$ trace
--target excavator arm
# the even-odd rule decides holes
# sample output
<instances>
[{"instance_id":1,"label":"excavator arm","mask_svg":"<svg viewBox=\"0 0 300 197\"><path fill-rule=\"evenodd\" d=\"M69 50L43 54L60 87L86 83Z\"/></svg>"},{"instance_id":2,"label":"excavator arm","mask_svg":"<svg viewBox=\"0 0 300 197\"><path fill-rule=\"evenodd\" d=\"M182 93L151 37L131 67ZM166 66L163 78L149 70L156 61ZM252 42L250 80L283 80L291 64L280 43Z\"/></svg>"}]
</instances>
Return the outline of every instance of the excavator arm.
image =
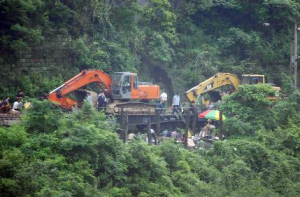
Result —
<instances>
[{"instance_id":1,"label":"excavator arm","mask_svg":"<svg viewBox=\"0 0 300 197\"><path fill-rule=\"evenodd\" d=\"M198 85L192 88L185 93L187 97L190 102L196 102L198 96L216 89L223 86L227 85L231 85L235 88L233 89L238 89L239 84L240 86L240 81L235 75L228 73L217 73L217 74L201 83Z\"/></svg>"},{"instance_id":2,"label":"excavator arm","mask_svg":"<svg viewBox=\"0 0 300 197\"><path fill-rule=\"evenodd\" d=\"M66 109L70 109L76 105L77 105L77 102L65 96L69 93L73 92L73 91L93 82L97 83L100 89L105 90L105 88L110 95L111 91L111 87L112 81L111 77L107 74L101 71L97 70L83 70L77 75L66 82L62 85L52 91L48 94L48 100L49 100L57 105L61 106L61 107Z\"/></svg>"}]
</instances>

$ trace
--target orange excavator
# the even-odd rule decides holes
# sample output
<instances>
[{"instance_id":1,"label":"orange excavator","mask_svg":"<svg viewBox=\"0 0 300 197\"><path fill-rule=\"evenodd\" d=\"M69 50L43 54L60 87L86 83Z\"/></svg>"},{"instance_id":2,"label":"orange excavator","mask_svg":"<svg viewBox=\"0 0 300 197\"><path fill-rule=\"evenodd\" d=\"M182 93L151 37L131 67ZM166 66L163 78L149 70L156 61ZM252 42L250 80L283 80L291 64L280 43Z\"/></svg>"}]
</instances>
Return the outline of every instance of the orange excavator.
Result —
<instances>
[{"instance_id":1,"label":"orange excavator","mask_svg":"<svg viewBox=\"0 0 300 197\"><path fill-rule=\"evenodd\" d=\"M88 84L92 83L96 83L101 90L105 93L105 95L113 101L118 101L124 106L124 102L131 100L139 100L148 101L159 98L159 93L160 89L158 85L153 85L148 82L139 82L138 79L137 74L129 72L116 72L112 77L104 72L99 70L84 70L69 80L62 85L50 92L48 96L48 100L61 107L66 109L70 109L74 107L74 106L78 106L78 102L72 99L67 97L66 95ZM134 106L134 104L130 103L130 106ZM140 101L137 105L141 105Z\"/></svg>"}]
</instances>

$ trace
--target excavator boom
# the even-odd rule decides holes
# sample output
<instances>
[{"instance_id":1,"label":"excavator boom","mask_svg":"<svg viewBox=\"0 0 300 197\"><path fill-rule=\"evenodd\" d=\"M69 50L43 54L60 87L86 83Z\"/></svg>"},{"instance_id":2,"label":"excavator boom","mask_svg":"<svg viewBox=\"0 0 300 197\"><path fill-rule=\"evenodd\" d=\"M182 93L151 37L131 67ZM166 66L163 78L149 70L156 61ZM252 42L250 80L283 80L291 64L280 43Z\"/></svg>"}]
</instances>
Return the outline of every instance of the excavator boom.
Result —
<instances>
[{"instance_id":1,"label":"excavator boom","mask_svg":"<svg viewBox=\"0 0 300 197\"><path fill-rule=\"evenodd\" d=\"M238 89L239 84L240 86L240 81L235 75L228 73L217 73L217 74L201 83L198 85L192 88L185 93L187 97L190 102L196 102L198 96L203 94L226 85L232 85L234 89Z\"/></svg>"},{"instance_id":2,"label":"excavator boom","mask_svg":"<svg viewBox=\"0 0 300 197\"><path fill-rule=\"evenodd\" d=\"M65 96L67 95L67 94L84 86L90 83L95 82L96 82L100 89L105 90L109 93L111 92L111 87L112 81L111 77L107 74L101 71L97 70L84 70L77 75L69 80L59 87L50 92L48 96L48 99L52 102L66 109L70 109L75 106L77 102Z\"/></svg>"},{"instance_id":3,"label":"excavator boom","mask_svg":"<svg viewBox=\"0 0 300 197\"><path fill-rule=\"evenodd\" d=\"M192 88L186 92L187 99L191 102L195 102L197 101L197 97L204 94L221 87L226 85L230 85L235 89L232 89L232 91L236 91L241 83L239 79L234 75L230 73L217 73L217 74L201 83L198 85ZM244 74L242 80L243 84L253 85L258 84L266 84L265 81L265 76L263 75L251 74ZM280 87L272 86L274 90L275 90L277 95L280 95L281 89ZM269 96L268 99L271 100L278 100L280 96ZM207 100L204 98L202 98L202 103L206 104Z\"/></svg>"}]
</instances>

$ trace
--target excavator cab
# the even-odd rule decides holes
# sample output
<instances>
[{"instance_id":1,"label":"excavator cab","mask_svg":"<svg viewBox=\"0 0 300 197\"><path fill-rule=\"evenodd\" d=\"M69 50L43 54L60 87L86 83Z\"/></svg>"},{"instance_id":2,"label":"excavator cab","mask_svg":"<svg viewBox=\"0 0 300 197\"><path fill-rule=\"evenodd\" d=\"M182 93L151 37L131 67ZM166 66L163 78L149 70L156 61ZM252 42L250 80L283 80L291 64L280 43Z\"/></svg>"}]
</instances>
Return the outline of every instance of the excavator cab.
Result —
<instances>
[{"instance_id":1,"label":"excavator cab","mask_svg":"<svg viewBox=\"0 0 300 197\"><path fill-rule=\"evenodd\" d=\"M115 72L112 78L112 97L115 99L122 100L126 100L131 98L131 92L132 76L137 76L133 73L125 72Z\"/></svg>"},{"instance_id":2,"label":"excavator cab","mask_svg":"<svg viewBox=\"0 0 300 197\"><path fill-rule=\"evenodd\" d=\"M245 85L250 85L261 84L265 84L265 76L263 75L257 75L246 74L242 75L242 84Z\"/></svg>"},{"instance_id":3,"label":"excavator cab","mask_svg":"<svg viewBox=\"0 0 300 197\"><path fill-rule=\"evenodd\" d=\"M281 90L282 89L274 84L270 83L265 83L265 75L257 75L245 74L243 75L242 76L242 84L245 85L245 84L250 85L260 84L264 84L272 86L272 87L275 91L275 96L268 96L268 99L271 100L279 100L280 98Z\"/></svg>"},{"instance_id":4,"label":"excavator cab","mask_svg":"<svg viewBox=\"0 0 300 197\"><path fill-rule=\"evenodd\" d=\"M146 100L157 99L159 96L159 86L155 85L152 85L152 83L146 82L139 82L138 79L137 74L128 72L115 72L112 78L112 97L113 99L122 100L137 99Z\"/></svg>"}]
</instances>

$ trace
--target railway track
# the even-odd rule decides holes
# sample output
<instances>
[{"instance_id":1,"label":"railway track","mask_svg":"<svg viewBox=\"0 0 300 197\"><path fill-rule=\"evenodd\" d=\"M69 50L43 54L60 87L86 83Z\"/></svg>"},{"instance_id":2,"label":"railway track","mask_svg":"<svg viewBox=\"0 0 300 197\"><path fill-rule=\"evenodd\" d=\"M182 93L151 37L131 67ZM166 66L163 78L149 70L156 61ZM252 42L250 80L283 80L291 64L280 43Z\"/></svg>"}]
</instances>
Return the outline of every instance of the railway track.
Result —
<instances>
[{"instance_id":1,"label":"railway track","mask_svg":"<svg viewBox=\"0 0 300 197\"><path fill-rule=\"evenodd\" d=\"M16 114L10 113L6 113L8 114L0 114L0 126L10 126L16 123L19 123L20 121L20 119L22 115L21 113Z\"/></svg>"}]
</instances>

